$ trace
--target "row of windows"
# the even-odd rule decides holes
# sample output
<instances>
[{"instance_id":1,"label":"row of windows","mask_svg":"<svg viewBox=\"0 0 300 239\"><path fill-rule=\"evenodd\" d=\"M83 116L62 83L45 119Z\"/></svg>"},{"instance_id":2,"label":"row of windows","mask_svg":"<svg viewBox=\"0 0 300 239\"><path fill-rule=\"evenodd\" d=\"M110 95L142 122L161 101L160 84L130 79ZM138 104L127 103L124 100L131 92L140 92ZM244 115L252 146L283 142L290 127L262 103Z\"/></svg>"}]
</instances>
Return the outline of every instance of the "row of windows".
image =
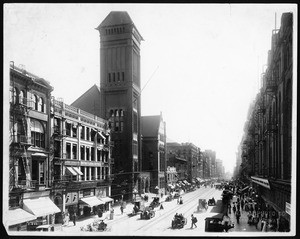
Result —
<instances>
[{"instance_id":1,"label":"row of windows","mask_svg":"<svg viewBox=\"0 0 300 239\"><path fill-rule=\"evenodd\" d=\"M43 97L33 94L29 93L29 99L26 98L26 93L24 90L20 90L16 87L15 87L11 89L11 93L10 102L14 103L15 104L23 104L33 108L33 110L39 111L45 113L46 111L45 101L43 98Z\"/></svg>"},{"instance_id":2,"label":"row of windows","mask_svg":"<svg viewBox=\"0 0 300 239\"><path fill-rule=\"evenodd\" d=\"M108 73L108 83L115 82L119 82L123 81L124 83L125 79L125 75L124 72L111 72L113 73Z\"/></svg>"},{"instance_id":3,"label":"row of windows","mask_svg":"<svg viewBox=\"0 0 300 239\"><path fill-rule=\"evenodd\" d=\"M118 34L126 32L125 31L125 27L116 27L114 28L106 29L105 31L106 35L114 34Z\"/></svg>"},{"instance_id":4,"label":"row of windows","mask_svg":"<svg viewBox=\"0 0 300 239\"><path fill-rule=\"evenodd\" d=\"M103 150L97 149L95 153L95 147L89 147L81 146L80 149L80 158L81 160L90 161L108 162L108 152ZM66 143L66 158L69 159L77 159L77 144Z\"/></svg>"},{"instance_id":5,"label":"row of windows","mask_svg":"<svg viewBox=\"0 0 300 239\"><path fill-rule=\"evenodd\" d=\"M109 175L109 168L107 167L97 167L81 166L81 172L84 174L80 177L82 177L82 180L86 181L91 180L97 180L106 179Z\"/></svg>"},{"instance_id":6,"label":"row of windows","mask_svg":"<svg viewBox=\"0 0 300 239\"><path fill-rule=\"evenodd\" d=\"M101 135L103 136L98 135L101 134L96 132L98 131L94 129L89 127L83 126L81 126L80 133L80 139L81 139L94 142L95 140L95 135L97 143L102 144L103 144L107 143L108 139L108 137L105 137L102 133ZM65 133L67 136L77 138L78 136L78 134L77 129L78 129L77 125L73 124L69 122L65 122ZM56 118L54 120L54 132L61 132L60 125L60 119Z\"/></svg>"}]
</instances>

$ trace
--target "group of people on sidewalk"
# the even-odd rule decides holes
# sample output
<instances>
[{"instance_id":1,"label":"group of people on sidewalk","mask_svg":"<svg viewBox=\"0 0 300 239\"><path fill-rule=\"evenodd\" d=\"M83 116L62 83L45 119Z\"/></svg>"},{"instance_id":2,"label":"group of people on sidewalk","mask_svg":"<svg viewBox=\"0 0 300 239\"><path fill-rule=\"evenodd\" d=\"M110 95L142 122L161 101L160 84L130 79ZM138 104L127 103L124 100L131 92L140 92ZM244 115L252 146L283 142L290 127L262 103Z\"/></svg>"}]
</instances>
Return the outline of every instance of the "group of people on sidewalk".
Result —
<instances>
[{"instance_id":1,"label":"group of people on sidewalk","mask_svg":"<svg viewBox=\"0 0 300 239\"><path fill-rule=\"evenodd\" d=\"M276 215L272 215L269 211L264 211L259 203L254 200L250 197L245 194L241 194L243 195L237 195L236 201L228 204L228 213L231 214L231 210L234 215L236 219L237 224L240 224L241 212L246 213L247 213L247 222L249 225L253 225L257 229L264 232L272 231L273 232L278 231L278 221L275 216ZM259 221L260 223L260 228L259 225Z\"/></svg>"}]
</instances>

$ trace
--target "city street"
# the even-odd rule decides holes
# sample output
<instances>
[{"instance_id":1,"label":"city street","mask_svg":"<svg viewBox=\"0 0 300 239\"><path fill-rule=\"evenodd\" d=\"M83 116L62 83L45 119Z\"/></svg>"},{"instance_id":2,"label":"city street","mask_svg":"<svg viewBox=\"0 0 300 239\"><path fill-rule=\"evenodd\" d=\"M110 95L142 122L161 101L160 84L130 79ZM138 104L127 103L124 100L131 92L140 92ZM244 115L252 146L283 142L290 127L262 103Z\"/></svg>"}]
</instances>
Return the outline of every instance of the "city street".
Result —
<instances>
[{"instance_id":1,"label":"city street","mask_svg":"<svg viewBox=\"0 0 300 239\"><path fill-rule=\"evenodd\" d=\"M76 235L84 233L90 234L113 235L148 235L146 236L171 235L181 236L190 235L201 235L209 233L211 235L216 233L205 232L205 218L214 215L212 211L213 206L209 206L207 212L198 212L196 211L199 199L205 199L207 200L214 197L216 201L221 199L222 191L209 187L202 187L194 191L182 195L183 201L183 205L178 205L176 199L169 202L163 202L164 209L160 210L159 207L155 208L155 217L148 220L140 220L140 214L130 217L126 215L131 213L133 205L132 204L128 204L123 215L121 213L119 207L114 207L115 213L113 220L104 219L108 226L108 230L104 232L84 232L80 231L80 227L88 224L99 218L96 216L83 220L77 222L75 227L71 221L68 226L61 228L61 226L57 226L55 230L56 232ZM228 233L251 231L257 231L254 226L249 226L246 222L247 215L243 211L240 224L236 224L235 217L231 215L232 222L235 224L235 228L230 229ZM171 229L171 222L175 214L176 213L182 213L187 220L187 223L183 229ZM197 228L191 229L191 214L197 217L198 221L196 224Z\"/></svg>"}]
</instances>

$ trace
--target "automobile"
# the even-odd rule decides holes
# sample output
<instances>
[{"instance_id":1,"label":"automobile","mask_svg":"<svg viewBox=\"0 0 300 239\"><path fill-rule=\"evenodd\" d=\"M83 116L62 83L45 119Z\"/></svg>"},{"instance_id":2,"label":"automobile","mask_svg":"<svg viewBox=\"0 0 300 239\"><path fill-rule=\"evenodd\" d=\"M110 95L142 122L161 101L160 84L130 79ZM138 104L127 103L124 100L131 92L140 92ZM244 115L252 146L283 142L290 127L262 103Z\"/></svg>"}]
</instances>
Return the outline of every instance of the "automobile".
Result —
<instances>
[{"instance_id":1,"label":"automobile","mask_svg":"<svg viewBox=\"0 0 300 239\"><path fill-rule=\"evenodd\" d=\"M184 215L180 214L176 214L174 217L173 221L172 219L171 228L174 229L180 229L184 227L184 225L188 224L187 223L187 219L182 216Z\"/></svg>"},{"instance_id":2,"label":"automobile","mask_svg":"<svg viewBox=\"0 0 300 239\"><path fill-rule=\"evenodd\" d=\"M54 231L54 226L52 225L46 224L48 225L40 225L36 227L37 232L38 231L42 231L40 232L45 231Z\"/></svg>"},{"instance_id":3,"label":"automobile","mask_svg":"<svg viewBox=\"0 0 300 239\"><path fill-rule=\"evenodd\" d=\"M216 202L214 198L212 198L208 200L208 206L215 206L216 204Z\"/></svg>"},{"instance_id":4,"label":"automobile","mask_svg":"<svg viewBox=\"0 0 300 239\"><path fill-rule=\"evenodd\" d=\"M221 213L218 214L210 217L205 218L205 232L223 232L224 230L227 231L232 228L234 228L234 224L232 223L228 225L227 224L227 228L223 223L223 214Z\"/></svg>"},{"instance_id":5,"label":"automobile","mask_svg":"<svg viewBox=\"0 0 300 239\"><path fill-rule=\"evenodd\" d=\"M147 207L141 212L140 217L140 219L150 219L154 217L155 215L155 211L151 208L153 207Z\"/></svg>"}]
</instances>

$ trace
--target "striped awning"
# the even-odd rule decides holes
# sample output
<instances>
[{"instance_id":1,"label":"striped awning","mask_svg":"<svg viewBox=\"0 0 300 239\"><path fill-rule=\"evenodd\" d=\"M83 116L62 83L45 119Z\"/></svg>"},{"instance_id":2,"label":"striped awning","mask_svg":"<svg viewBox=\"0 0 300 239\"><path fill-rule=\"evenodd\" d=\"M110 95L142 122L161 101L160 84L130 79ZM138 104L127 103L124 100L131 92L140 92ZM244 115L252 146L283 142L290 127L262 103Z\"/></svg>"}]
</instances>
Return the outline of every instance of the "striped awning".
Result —
<instances>
[{"instance_id":1,"label":"striped awning","mask_svg":"<svg viewBox=\"0 0 300 239\"><path fill-rule=\"evenodd\" d=\"M66 167L66 172L70 175L77 176L77 172L71 167Z\"/></svg>"}]
</instances>

